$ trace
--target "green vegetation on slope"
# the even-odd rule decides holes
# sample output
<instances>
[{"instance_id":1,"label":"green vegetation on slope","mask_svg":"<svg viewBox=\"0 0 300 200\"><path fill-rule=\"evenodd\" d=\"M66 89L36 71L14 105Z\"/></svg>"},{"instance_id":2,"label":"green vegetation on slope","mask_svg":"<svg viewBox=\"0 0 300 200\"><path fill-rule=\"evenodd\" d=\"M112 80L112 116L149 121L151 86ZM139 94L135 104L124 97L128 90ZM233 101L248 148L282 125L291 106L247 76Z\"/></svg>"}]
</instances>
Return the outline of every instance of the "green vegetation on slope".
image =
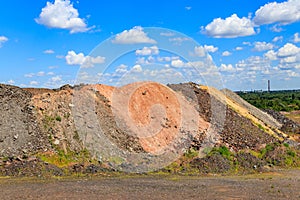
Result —
<instances>
[{"instance_id":1,"label":"green vegetation on slope","mask_svg":"<svg viewBox=\"0 0 300 200\"><path fill-rule=\"evenodd\" d=\"M293 168L298 168L300 165L300 149L297 147L292 147L286 143L280 143L277 142L268 144L264 147L258 150L248 150L250 149L241 150L238 152L231 151L225 146L214 147L208 152L206 157L200 158L194 154L195 150L191 150L186 154L178 161L174 162L162 170L169 173L190 174L194 174L201 173L199 174L215 173L228 174L251 173L268 171L268 167Z\"/></svg>"},{"instance_id":2,"label":"green vegetation on slope","mask_svg":"<svg viewBox=\"0 0 300 200\"><path fill-rule=\"evenodd\" d=\"M287 112L295 110L300 110L300 90L291 90L287 91L282 91L260 92L237 92L238 95L251 104L261 109L271 109L277 111L287 111Z\"/></svg>"}]
</instances>

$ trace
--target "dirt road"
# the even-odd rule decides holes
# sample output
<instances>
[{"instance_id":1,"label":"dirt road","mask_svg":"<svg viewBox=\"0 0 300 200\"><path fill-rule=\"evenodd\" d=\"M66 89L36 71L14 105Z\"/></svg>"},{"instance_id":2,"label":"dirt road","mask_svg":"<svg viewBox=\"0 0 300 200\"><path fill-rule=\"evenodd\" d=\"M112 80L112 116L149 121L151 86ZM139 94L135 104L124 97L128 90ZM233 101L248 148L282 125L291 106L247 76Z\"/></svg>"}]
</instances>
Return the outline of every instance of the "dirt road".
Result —
<instances>
[{"instance_id":1,"label":"dirt road","mask_svg":"<svg viewBox=\"0 0 300 200\"><path fill-rule=\"evenodd\" d=\"M278 173L241 176L206 177L168 176L146 176L124 177L102 178L103 177L91 178L65 179L58 180L58 179L43 180L39 179L16 179L0 178L0 199L300 199L300 170L291 170Z\"/></svg>"}]
</instances>

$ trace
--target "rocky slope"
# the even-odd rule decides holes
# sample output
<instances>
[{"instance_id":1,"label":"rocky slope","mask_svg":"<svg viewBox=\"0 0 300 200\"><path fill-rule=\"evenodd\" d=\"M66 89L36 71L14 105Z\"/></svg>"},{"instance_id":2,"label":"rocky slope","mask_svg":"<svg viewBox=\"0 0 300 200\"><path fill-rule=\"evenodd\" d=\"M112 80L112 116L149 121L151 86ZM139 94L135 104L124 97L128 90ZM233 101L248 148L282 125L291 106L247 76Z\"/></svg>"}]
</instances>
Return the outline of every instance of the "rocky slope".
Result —
<instances>
[{"instance_id":1,"label":"rocky slope","mask_svg":"<svg viewBox=\"0 0 300 200\"><path fill-rule=\"evenodd\" d=\"M159 155L173 155L165 153L175 152L180 155L184 155L186 149L192 149L200 152L198 160L194 160L190 163L200 163L198 167L209 161L209 157L199 161L208 148L224 146L232 152L249 151L254 151L258 152L268 144L289 142L297 147L298 143L294 137L296 133L290 134L291 129L285 129L291 126L291 121L283 120L272 112L263 112L244 101L231 91L227 90L219 91L213 88L198 85L193 83L175 84L166 86L151 82L132 83L121 88L102 85L83 85L71 87L67 85L55 90L45 89L22 88L6 85L0 85L0 166L7 167L8 163L15 163L14 158L22 159L30 158L34 160L49 158L48 155L78 155L82 152L89 151L85 155L100 162L109 167L112 161L104 157L117 149L114 155L114 163L122 162L118 158L124 155L124 152L130 152L126 158L130 159L132 155L141 154L152 157ZM219 156L213 156L211 162L215 163ZM96 151L104 147L110 152ZM70 163L78 164L78 157ZM292 127L300 127L293 123ZM148 157L141 159L151 159Z\"/></svg>"}]
</instances>

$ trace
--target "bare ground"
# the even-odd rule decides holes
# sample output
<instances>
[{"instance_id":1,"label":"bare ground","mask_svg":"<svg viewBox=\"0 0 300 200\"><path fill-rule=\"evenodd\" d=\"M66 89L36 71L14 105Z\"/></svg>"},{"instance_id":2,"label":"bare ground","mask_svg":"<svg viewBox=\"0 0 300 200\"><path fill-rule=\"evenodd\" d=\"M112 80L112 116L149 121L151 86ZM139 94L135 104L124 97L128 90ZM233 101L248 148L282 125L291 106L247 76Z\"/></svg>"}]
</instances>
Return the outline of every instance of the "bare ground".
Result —
<instances>
[{"instance_id":1,"label":"bare ground","mask_svg":"<svg viewBox=\"0 0 300 200\"><path fill-rule=\"evenodd\" d=\"M299 188L300 182L300 169L296 170L280 171L275 173L259 174L243 176L210 176L202 177L180 176L153 176L145 175L122 177L102 177L62 179L16 179L0 178L0 199L300 199L300 192Z\"/></svg>"}]
</instances>

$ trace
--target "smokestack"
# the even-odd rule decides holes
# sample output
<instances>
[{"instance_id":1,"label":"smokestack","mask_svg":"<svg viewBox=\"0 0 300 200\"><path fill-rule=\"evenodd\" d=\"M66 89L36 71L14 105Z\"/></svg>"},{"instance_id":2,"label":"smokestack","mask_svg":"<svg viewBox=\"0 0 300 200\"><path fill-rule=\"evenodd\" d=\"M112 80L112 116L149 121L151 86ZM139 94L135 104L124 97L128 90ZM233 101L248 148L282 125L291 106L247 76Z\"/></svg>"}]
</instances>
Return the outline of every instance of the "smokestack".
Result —
<instances>
[{"instance_id":1,"label":"smokestack","mask_svg":"<svg viewBox=\"0 0 300 200\"><path fill-rule=\"evenodd\" d=\"M270 92L270 80L268 80L268 92Z\"/></svg>"}]
</instances>

